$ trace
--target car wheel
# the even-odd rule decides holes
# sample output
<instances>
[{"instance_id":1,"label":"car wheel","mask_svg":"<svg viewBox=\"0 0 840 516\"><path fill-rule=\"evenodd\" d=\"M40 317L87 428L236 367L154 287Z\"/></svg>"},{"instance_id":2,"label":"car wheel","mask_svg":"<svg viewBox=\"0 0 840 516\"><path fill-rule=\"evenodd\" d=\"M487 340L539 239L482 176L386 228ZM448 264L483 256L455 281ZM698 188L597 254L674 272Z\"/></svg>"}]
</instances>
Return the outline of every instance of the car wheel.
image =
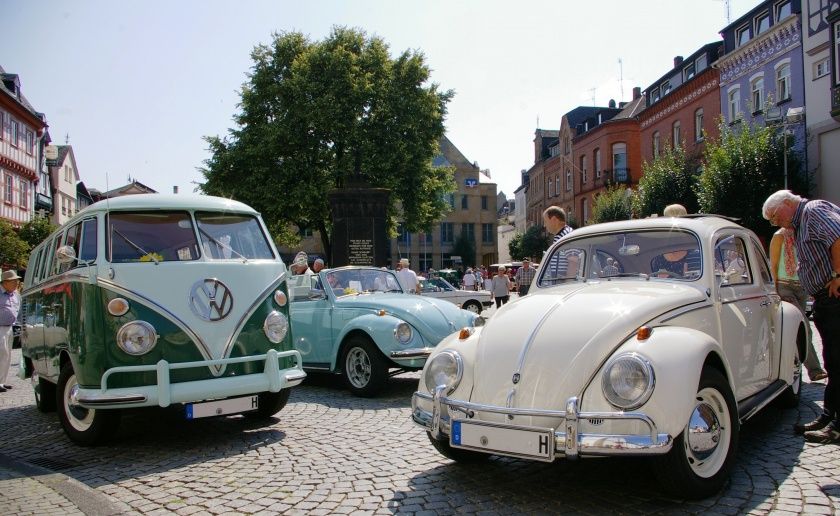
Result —
<instances>
[{"instance_id":1,"label":"car wheel","mask_svg":"<svg viewBox=\"0 0 840 516\"><path fill-rule=\"evenodd\" d=\"M781 405L785 408L795 408L799 406L802 382L802 362L800 358L799 347L798 342L794 350L793 364L794 368L793 373L793 380L791 385L781 394L779 398Z\"/></svg>"},{"instance_id":2,"label":"car wheel","mask_svg":"<svg viewBox=\"0 0 840 516\"><path fill-rule=\"evenodd\" d=\"M246 418L255 419L266 419L272 417L283 409L287 405L291 390L290 388L280 390L278 393L264 392L259 394L258 410L242 413Z\"/></svg>"},{"instance_id":3,"label":"car wheel","mask_svg":"<svg viewBox=\"0 0 840 516\"><path fill-rule=\"evenodd\" d=\"M481 304L476 301L473 300L465 302L462 306L462 308L477 314L480 314L482 310Z\"/></svg>"},{"instance_id":4,"label":"car wheel","mask_svg":"<svg viewBox=\"0 0 840 516\"><path fill-rule=\"evenodd\" d=\"M78 382L71 364L67 363L61 368L56 394L56 401L58 408L60 421L65 432L71 440L78 444L87 446L99 444L108 440L118 429L121 413L114 409L86 409L74 403L73 399L79 388Z\"/></svg>"},{"instance_id":5,"label":"car wheel","mask_svg":"<svg viewBox=\"0 0 840 516\"><path fill-rule=\"evenodd\" d=\"M674 440L673 446L669 453L657 459L656 474L661 484L675 495L688 498L704 498L717 493L723 486L732 467L737 448L739 422L734 397L724 376L716 369L703 369L690 418L683 430Z\"/></svg>"},{"instance_id":6,"label":"car wheel","mask_svg":"<svg viewBox=\"0 0 840 516\"><path fill-rule=\"evenodd\" d=\"M440 454L447 458L457 462L466 463L472 463L481 462L489 459L490 455L484 453L452 447L447 440L442 440L440 441L432 437L431 433L427 432L427 436L434 447Z\"/></svg>"},{"instance_id":7,"label":"car wheel","mask_svg":"<svg viewBox=\"0 0 840 516\"><path fill-rule=\"evenodd\" d=\"M33 385L36 406L39 411L44 413L51 412L56 410L56 385L39 376L38 375L37 384Z\"/></svg>"},{"instance_id":8,"label":"car wheel","mask_svg":"<svg viewBox=\"0 0 840 516\"><path fill-rule=\"evenodd\" d=\"M371 397L377 394L386 384L388 376L388 369L384 358L379 350L366 338L357 336L350 339L345 348L342 361L344 381L353 394L363 397Z\"/></svg>"}]
</instances>

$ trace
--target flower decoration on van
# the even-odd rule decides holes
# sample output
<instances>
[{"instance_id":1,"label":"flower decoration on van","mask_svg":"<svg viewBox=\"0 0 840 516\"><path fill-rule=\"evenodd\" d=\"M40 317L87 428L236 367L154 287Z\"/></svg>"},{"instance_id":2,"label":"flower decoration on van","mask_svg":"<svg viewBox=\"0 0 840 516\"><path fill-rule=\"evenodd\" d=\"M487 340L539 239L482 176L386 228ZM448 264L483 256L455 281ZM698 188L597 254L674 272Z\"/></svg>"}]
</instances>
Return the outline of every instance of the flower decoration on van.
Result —
<instances>
[{"instance_id":1,"label":"flower decoration on van","mask_svg":"<svg viewBox=\"0 0 840 516\"><path fill-rule=\"evenodd\" d=\"M164 261L164 257L160 254L155 252L151 252L146 254L139 259L140 262L159 262Z\"/></svg>"}]
</instances>

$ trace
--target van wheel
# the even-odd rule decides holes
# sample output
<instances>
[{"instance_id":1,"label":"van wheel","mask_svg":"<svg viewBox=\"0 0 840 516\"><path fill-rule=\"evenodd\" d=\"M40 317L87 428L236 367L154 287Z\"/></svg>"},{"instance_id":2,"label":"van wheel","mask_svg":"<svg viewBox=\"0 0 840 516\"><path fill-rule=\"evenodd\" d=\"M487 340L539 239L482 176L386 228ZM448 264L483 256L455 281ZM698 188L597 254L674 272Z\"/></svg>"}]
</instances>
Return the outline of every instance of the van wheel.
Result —
<instances>
[{"instance_id":1,"label":"van wheel","mask_svg":"<svg viewBox=\"0 0 840 516\"><path fill-rule=\"evenodd\" d=\"M674 440L672 448L666 455L656 458L656 474L663 487L678 496L694 499L708 497L718 492L723 486L733 465L736 452L739 432L739 422L735 401L727 380L718 370L707 368L702 372L692 412L684 428Z\"/></svg>"},{"instance_id":2,"label":"van wheel","mask_svg":"<svg viewBox=\"0 0 840 516\"><path fill-rule=\"evenodd\" d=\"M52 383L39 376L38 376L36 385L33 385L35 400L37 409L41 412L44 413L52 412L56 410L56 386Z\"/></svg>"},{"instance_id":3,"label":"van wheel","mask_svg":"<svg viewBox=\"0 0 840 516\"><path fill-rule=\"evenodd\" d=\"M116 431L119 425L121 415L120 411L113 409L87 409L76 404L73 400L78 391L79 387L72 365L69 361L61 369L56 394L56 402L58 406L59 418L65 432L71 440L80 445L88 446L100 444L108 440Z\"/></svg>"},{"instance_id":4,"label":"van wheel","mask_svg":"<svg viewBox=\"0 0 840 516\"><path fill-rule=\"evenodd\" d=\"M246 412L242 414L247 418L252 419L266 419L272 417L283 409L287 405L291 390L290 388L282 389L278 393L264 392L259 394L259 405L257 410Z\"/></svg>"},{"instance_id":5,"label":"van wheel","mask_svg":"<svg viewBox=\"0 0 840 516\"><path fill-rule=\"evenodd\" d=\"M384 358L379 350L365 337L355 336L348 340L343 356L343 376L347 386L353 394L363 397L371 397L376 395L386 384L388 377L388 369Z\"/></svg>"}]
</instances>

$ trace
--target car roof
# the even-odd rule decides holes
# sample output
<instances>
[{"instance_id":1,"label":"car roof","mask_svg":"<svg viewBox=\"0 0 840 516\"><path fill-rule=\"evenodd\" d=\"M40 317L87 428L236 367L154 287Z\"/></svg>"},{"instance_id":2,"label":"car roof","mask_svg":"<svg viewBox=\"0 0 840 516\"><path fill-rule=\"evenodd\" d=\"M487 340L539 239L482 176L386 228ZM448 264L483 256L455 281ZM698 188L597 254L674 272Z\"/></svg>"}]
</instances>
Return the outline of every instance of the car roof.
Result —
<instances>
[{"instance_id":1,"label":"car roof","mask_svg":"<svg viewBox=\"0 0 840 516\"><path fill-rule=\"evenodd\" d=\"M695 232L700 237L710 236L717 231L724 228L739 229L745 229L730 219L725 217L714 215L693 215L689 217L658 217L610 222L590 225L572 231L564 240L581 237L586 235L629 230L665 229L669 230L678 229L684 229Z\"/></svg>"},{"instance_id":2,"label":"car roof","mask_svg":"<svg viewBox=\"0 0 840 516\"><path fill-rule=\"evenodd\" d=\"M212 196L192 194L134 194L101 200L85 208L78 213L90 214L95 211L109 211L139 209L182 209L224 211L251 213L258 213L253 208L241 202L225 198Z\"/></svg>"}]
</instances>

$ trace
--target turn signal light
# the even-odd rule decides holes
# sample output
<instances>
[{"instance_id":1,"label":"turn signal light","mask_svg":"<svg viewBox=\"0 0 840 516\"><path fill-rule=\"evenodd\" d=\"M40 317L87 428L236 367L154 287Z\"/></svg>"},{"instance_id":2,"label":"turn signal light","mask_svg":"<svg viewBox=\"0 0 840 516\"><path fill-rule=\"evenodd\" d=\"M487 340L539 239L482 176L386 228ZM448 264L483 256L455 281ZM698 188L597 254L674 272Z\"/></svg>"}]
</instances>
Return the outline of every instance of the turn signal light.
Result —
<instances>
[{"instance_id":1,"label":"turn signal light","mask_svg":"<svg viewBox=\"0 0 840 516\"><path fill-rule=\"evenodd\" d=\"M457 337L461 340L463 340L469 338L473 333L473 328L468 327L464 327L459 331L459 336Z\"/></svg>"},{"instance_id":2,"label":"turn signal light","mask_svg":"<svg viewBox=\"0 0 840 516\"><path fill-rule=\"evenodd\" d=\"M380 309L377 313L378 316L384 316L386 315L386 311L384 309Z\"/></svg>"},{"instance_id":3,"label":"turn signal light","mask_svg":"<svg viewBox=\"0 0 840 516\"><path fill-rule=\"evenodd\" d=\"M638 329L637 334L637 340L642 341L646 340L651 337L652 332L652 328L647 326L643 326Z\"/></svg>"}]
</instances>

